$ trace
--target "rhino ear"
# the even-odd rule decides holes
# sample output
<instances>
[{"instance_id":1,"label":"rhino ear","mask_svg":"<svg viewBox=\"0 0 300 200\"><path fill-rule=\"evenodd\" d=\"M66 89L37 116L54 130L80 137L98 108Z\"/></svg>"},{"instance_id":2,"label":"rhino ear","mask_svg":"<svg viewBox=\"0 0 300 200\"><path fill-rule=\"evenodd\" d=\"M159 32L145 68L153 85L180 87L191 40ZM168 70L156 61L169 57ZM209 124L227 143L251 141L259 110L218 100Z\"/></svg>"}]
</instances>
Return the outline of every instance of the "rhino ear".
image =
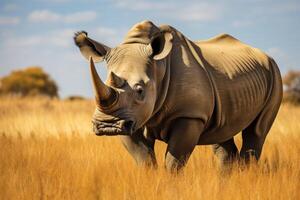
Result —
<instances>
[{"instance_id":1,"label":"rhino ear","mask_svg":"<svg viewBox=\"0 0 300 200\"><path fill-rule=\"evenodd\" d=\"M173 38L172 33L168 32L160 32L160 33L153 37L150 44L151 46L153 59L158 60L165 58L170 52L172 48L173 45L172 40Z\"/></svg>"},{"instance_id":2,"label":"rhino ear","mask_svg":"<svg viewBox=\"0 0 300 200\"><path fill-rule=\"evenodd\" d=\"M75 43L79 48L82 54L88 61L91 56L93 58L94 62L98 62L102 61L104 57L110 49L109 47L93 40L86 36L88 35L87 32L83 31L75 33L74 40Z\"/></svg>"}]
</instances>

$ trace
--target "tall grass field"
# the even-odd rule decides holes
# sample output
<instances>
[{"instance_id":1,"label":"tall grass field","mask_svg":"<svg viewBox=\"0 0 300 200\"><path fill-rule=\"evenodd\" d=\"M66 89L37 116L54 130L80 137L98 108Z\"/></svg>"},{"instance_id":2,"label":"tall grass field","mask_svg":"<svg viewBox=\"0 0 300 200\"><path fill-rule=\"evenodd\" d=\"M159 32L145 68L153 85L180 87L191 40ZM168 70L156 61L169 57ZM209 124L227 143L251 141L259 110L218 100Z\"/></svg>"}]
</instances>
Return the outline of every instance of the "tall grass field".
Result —
<instances>
[{"instance_id":1,"label":"tall grass field","mask_svg":"<svg viewBox=\"0 0 300 200\"><path fill-rule=\"evenodd\" d=\"M240 199L300 199L300 107L285 104L281 106L279 113L265 143L261 159L258 164L253 163L247 167L235 164L232 170L225 173L220 170L216 159L213 154L210 146L198 146L194 151L186 167L179 174L170 174L164 168L164 155L167 144L157 141L155 146L157 158L159 165L157 169L152 169L136 166L134 161L122 145L117 136L113 137L98 137L93 134L91 121L94 108L93 101L84 100L78 101L54 100L34 98L28 99L0 98L0 199L112 199L116 200L121 199L173 199ZM237 145L241 147L241 140L239 134L235 139Z\"/></svg>"}]
</instances>

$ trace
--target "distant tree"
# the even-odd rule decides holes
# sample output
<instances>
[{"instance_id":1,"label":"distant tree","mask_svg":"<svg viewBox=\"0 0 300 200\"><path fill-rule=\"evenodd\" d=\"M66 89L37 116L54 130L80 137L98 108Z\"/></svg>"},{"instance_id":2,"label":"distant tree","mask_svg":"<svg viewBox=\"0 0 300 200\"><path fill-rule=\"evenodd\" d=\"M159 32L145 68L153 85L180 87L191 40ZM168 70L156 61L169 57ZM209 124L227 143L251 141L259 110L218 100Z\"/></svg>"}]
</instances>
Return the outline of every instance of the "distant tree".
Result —
<instances>
[{"instance_id":1,"label":"distant tree","mask_svg":"<svg viewBox=\"0 0 300 200\"><path fill-rule=\"evenodd\" d=\"M13 71L7 76L0 79L0 95L5 95L30 96L43 95L53 97L58 97L58 88L55 82L51 79L47 73L45 73L41 67L29 67L22 70Z\"/></svg>"},{"instance_id":2,"label":"distant tree","mask_svg":"<svg viewBox=\"0 0 300 200\"><path fill-rule=\"evenodd\" d=\"M284 84L289 88L293 81L298 77L300 77L300 71L296 71L292 70L288 72L283 78L283 84Z\"/></svg>"},{"instance_id":3,"label":"distant tree","mask_svg":"<svg viewBox=\"0 0 300 200\"><path fill-rule=\"evenodd\" d=\"M285 84L286 88L284 92L284 99L282 99L286 102L289 102L295 104L300 104L300 71L290 71L285 75L283 79L283 83Z\"/></svg>"},{"instance_id":4,"label":"distant tree","mask_svg":"<svg viewBox=\"0 0 300 200\"><path fill-rule=\"evenodd\" d=\"M78 95L72 95L67 97L66 96L65 100L73 101L84 100L86 99L82 96Z\"/></svg>"}]
</instances>

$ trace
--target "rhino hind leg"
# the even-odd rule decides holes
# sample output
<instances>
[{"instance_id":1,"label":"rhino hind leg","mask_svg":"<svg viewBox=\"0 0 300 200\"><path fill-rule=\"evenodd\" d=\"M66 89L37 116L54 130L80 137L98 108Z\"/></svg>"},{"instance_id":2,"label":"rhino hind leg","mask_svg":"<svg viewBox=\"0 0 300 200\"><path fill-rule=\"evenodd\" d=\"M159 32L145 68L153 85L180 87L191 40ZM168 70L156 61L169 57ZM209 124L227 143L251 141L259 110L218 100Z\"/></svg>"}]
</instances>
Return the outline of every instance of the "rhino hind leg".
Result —
<instances>
[{"instance_id":1,"label":"rhino hind leg","mask_svg":"<svg viewBox=\"0 0 300 200\"><path fill-rule=\"evenodd\" d=\"M120 138L123 144L127 150L135 160L138 165L143 165L151 167L156 167L157 163L154 150L154 146L155 140L153 139L145 138L143 131L147 131L146 129L144 130L140 130L130 136L120 136Z\"/></svg>"},{"instance_id":2,"label":"rhino hind leg","mask_svg":"<svg viewBox=\"0 0 300 200\"><path fill-rule=\"evenodd\" d=\"M242 138L243 142L240 154L241 159L246 163L249 163L250 160L258 161L260 157L263 145L265 140L266 134L267 133L259 134L255 131L255 125L249 126L249 127L242 131Z\"/></svg>"},{"instance_id":3,"label":"rhino hind leg","mask_svg":"<svg viewBox=\"0 0 300 200\"><path fill-rule=\"evenodd\" d=\"M232 138L222 143L216 144L213 145L213 151L214 153L217 157L219 161L220 165L220 167L225 168L230 165L235 161L238 160L239 154L238 150L234 142L234 139Z\"/></svg>"},{"instance_id":4,"label":"rhino hind leg","mask_svg":"<svg viewBox=\"0 0 300 200\"><path fill-rule=\"evenodd\" d=\"M245 129L242 132L242 138L243 142L240 154L240 157L246 162L244 163L249 163L250 160L253 160L258 161L260 157L265 139L274 121L278 111L280 105L280 101L276 101L278 102L269 103L253 122Z\"/></svg>"},{"instance_id":5,"label":"rhino hind leg","mask_svg":"<svg viewBox=\"0 0 300 200\"><path fill-rule=\"evenodd\" d=\"M261 112L251 124L247 128L242 131L242 136L243 142L241 150L240 155L245 161L247 163L253 158L258 161L260 157L265 139L275 119L279 109L282 99L282 83L279 70L274 60L271 60L272 65L271 69L273 73L273 86L268 100L265 106Z\"/></svg>"}]
</instances>

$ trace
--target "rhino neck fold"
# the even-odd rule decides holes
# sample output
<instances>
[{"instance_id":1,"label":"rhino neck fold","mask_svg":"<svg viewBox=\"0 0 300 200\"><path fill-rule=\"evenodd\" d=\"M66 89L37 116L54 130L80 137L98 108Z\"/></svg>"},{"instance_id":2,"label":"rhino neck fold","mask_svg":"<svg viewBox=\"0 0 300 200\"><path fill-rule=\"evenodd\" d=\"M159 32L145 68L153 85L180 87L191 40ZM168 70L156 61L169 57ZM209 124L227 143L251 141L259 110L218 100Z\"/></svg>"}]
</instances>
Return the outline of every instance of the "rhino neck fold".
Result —
<instances>
[{"instance_id":1,"label":"rhino neck fold","mask_svg":"<svg viewBox=\"0 0 300 200\"><path fill-rule=\"evenodd\" d=\"M165 72L162 80L158 86L157 91L157 97L156 101L152 115L153 116L160 111L164 103L168 93L170 77L170 55L169 55L164 59L163 64L164 66L165 64ZM160 67L159 65L158 67ZM171 52L170 53L171 55Z\"/></svg>"},{"instance_id":2,"label":"rhino neck fold","mask_svg":"<svg viewBox=\"0 0 300 200\"><path fill-rule=\"evenodd\" d=\"M184 35L177 31L173 31L174 36L173 39L174 44L173 48L167 58L164 59L164 63L161 65L165 65L166 70L164 77L160 83L157 90L157 98L153 112L151 117L147 122L146 126L153 127L158 127L163 128L162 131L166 133L170 122L175 118L185 116L191 117L200 118L204 120L207 126L212 116L215 104L215 89L213 80L209 70L205 66L205 60L203 59L200 47L196 46L193 42L188 40ZM174 73L178 75L179 69L185 65L181 58L178 64L178 60L176 63L171 62L176 51L177 54L180 48L184 48L186 52L190 57L190 59L194 59L195 61L194 65L199 67L202 72L202 77L205 82L207 86L205 91L201 91L206 95L202 95L204 104L208 101L210 102L209 106L205 106L205 113L198 113L191 109L185 108L183 104L178 104L177 100L177 96L183 96L177 92L176 84L170 80L178 80L174 77ZM199 102L201 101L201 94L199 97ZM188 81L190 80L183 79L182 80ZM166 116L169 119L165 120ZM163 127L158 126L163 124ZM197 104L199 107L199 103Z\"/></svg>"}]
</instances>

